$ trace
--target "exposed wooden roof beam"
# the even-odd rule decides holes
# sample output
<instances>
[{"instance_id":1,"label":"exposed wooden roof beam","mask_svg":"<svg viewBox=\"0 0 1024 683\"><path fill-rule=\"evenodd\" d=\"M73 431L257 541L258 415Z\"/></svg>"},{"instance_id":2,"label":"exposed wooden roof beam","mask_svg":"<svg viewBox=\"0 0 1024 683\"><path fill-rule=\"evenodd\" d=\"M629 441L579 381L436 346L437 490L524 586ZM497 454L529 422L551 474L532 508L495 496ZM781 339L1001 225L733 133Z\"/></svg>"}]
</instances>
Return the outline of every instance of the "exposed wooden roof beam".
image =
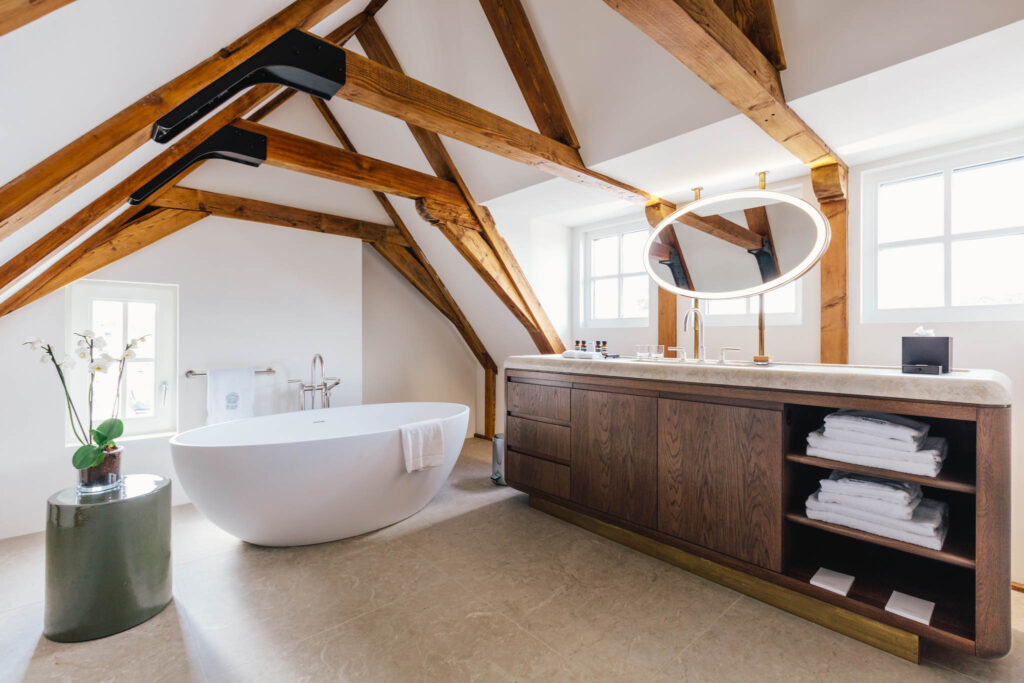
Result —
<instances>
[{"instance_id":1,"label":"exposed wooden roof beam","mask_svg":"<svg viewBox=\"0 0 1024 683\"><path fill-rule=\"evenodd\" d=\"M151 126L160 117L256 53L289 30L298 27L311 27L347 2L347 0L296 0L272 17L199 64L129 106L0 188L0 240L8 236L68 194L84 185L149 140Z\"/></svg>"},{"instance_id":2,"label":"exposed wooden roof beam","mask_svg":"<svg viewBox=\"0 0 1024 683\"><path fill-rule=\"evenodd\" d=\"M771 250L776 272L781 275L782 271L779 265L778 256L770 223L765 206L760 206L744 210L745 217L749 230L759 236L763 239L767 239Z\"/></svg>"},{"instance_id":3,"label":"exposed wooden roof beam","mask_svg":"<svg viewBox=\"0 0 1024 683\"><path fill-rule=\"evenodd\" d=\"M761 238L749 230L719 215L700 216L690 213L679 217L677 220L682 223L747 250L755 250L762 247Z\"/></svg>"},{"instance_id":4,"label":"exposed wooden roof beam","mask_svg":"<svg viewBox=\"0 0 1024 683\"><path fill-rule=\"evenodd\" d=\"M523 6L520 0L479 0L483 9L540 132L549 137L577 149L580 145L551 74Z\"/></svg>"},{"instance_id":5,"label":"exposed wooden roof beam","mask_svg":"<svg viewBox=\"0 0 1024 683\"><path fill-rule=\"evenodd\" d=\"M476 202L440 138L436 133L408 123L410 130L435 173L440 177L455 183L459 188L469 212L456 212L463 227L481 231L484 236L484 243L489 244L495 260L504 272L500 274L489 271L480 274L506 305L517 308L511 310L524 324L540 350L546 353L562 352L564 345L508 245L499 233L490 212ZM370 58L401 74L402 67L376 21L370 17L355 35ZM512 282L512 291L498 291L506 280ZM445 233L450 239L458 231L449 231ZM468 258L471 250L459 249ZM453 244L460 249L459 239L454 239Z\"/></svg>"},{"instance_id":6,"label":"exposed wooden roof beam","mask_svg":"<svg viewBox=\"0 0 1024 683\"><path fill-rule=\"evenodd\" d=\"M612 192L623 199L652 201L658 199L645 191L586 168L576 149L503 118L351 51L346 51L346 82L336 96L403 120L409 123L585 185Z\"/></svg>"},{"instance_id":7,"label":"exposed wooden roof beam","mask_svg":"<svg viewBox=\"0 0 1024 683\"><path fill-rule=\"evenodd\" d=\"M778 70L786 70L786 64L773 0L714 0L718 6L768 60Z\"/></svg>"},{"instance_id":8,"label":"exposed wooden roof beam","mask_svg":"<svg viewBox=\"0 0 1024 683\"><path fill-rule=\"evenodd\" d=\"M75 0L0 0L0 36L10 32L74 1Z\"/></svg>"},{"instance_id":9,"label":"exposed wooden roof beam","mask_svg":"<svg viewBox=\"0 0 1024 683\"><path fill-rule=\"evenodd\" d=\"M385 242L401 246L408 246L408 242L396 227L252 199L184 187L175 186L160 195L151 205L163 208L182 209L205 212L211 215L318 232L340 236L357 238L367 242Z\"/></svg>"},{"instance_id":10,"label":"exposed wooden roof beam","mask_svg":"<svg viewBox=\"0 0 1024 683\"><path fill-rule=\"evenodd\" d=\"M810 168L841 162L838 156L785 102L778 71L758 49L712 0L604 0L608 4L664 48Z\"/></svg>"},{"instance_id":11,"label":"exposed wooden roof beam","mask_svg":"<svg viewBox=\"0 0 1024 683\"><path fill-rule=\"evenodd\" d=\"M290 170L409 198L429 197L438 201L459 205L464 202L458 187L453 183L433 176L379 160L352 153L336 147L249 121L240 120L233 123L237 127L267 136L267 164Z\"/></svg>"},{"instance_id":12,"label":"exposed wooden roof beam","mask_svg":"<svg viewBox=\"0 0 1024 683\"><path fill-rule=\"evenodd\" d=\"M204 212L173 209L155 209L124 225L108 226L88 238L31 282L0 304L0 317L57 290L198 221L208 215Z\"/></svg>"}]
</instances>

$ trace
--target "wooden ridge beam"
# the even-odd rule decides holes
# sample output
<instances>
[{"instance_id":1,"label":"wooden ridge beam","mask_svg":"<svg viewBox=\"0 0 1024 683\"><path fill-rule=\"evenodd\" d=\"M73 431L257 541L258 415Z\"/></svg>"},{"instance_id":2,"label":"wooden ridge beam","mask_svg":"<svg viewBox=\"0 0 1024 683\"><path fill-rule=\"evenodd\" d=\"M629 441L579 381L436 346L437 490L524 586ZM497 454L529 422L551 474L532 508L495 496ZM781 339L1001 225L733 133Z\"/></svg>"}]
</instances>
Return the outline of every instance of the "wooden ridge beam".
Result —
<instances>
[{"instance_id":1,"label":"wooden ridge beam","mask_svg":"<svg viewBox=\"0 0 1024 683\"><path fill-rule=\"evenodd\" d=\"M717 5L778 71L785 70L786 64L773 0L715 0Z\"/></svg>"},{"instance_id":2,"label":"wooden ridge beam","mask_svg":"<svg viewBox=\"0 0 1024 683\"><path fill-rule=\"evenodd\" d=\"M149 140L152 124L159 118L234 68L292 28L310 28L349 0L296 0L276 14L212 56L130 105L0 188L0 240L4 239L68 194L78 189Z\"/></svg>"},{"instance_id":3,"label":"wooden ridge beam","mask_svg":"<svg viewBox=\"0 0 1024 683\"><path fill-rule=\"evenodd\" d=\"M777 69L718 6L714 0L604 0L608 4L664 48L805 164L814 167L842 162L835 153L786 103Z\"/></svg>"},{"instance_id":4,"label":"wooden ridge beam","mask_svg":"<svg viewBox=\"0 0 1024 683\"><path fill-rule=\"evenodd\" d=\"M75 0L0 0L0 36L4 35L74 1Z\"/></svg>"},{"instance_id":5,"label":"wooden ridge beam","mask_svg":"<svg viewBox=\"0 0 1024 683\"><path fill-rule=\"evenodd\" d=\"M204 212L175 209L155 209L124 225L108 226L91 236L54 264L38 277L0 304L0 317L17 309L65 286L192 224L208 215Z\"/></svg>"},{"instance_id":6,"label":"wooden ridge beam","mask_svg":"<svg viewBox=\"0 0 1024 683\"><path fill-rule=\"evenodd\" d=\"M540 132L548 137L577 149L580 145L551 74L523 6L520 0L480 0L481 5Z\"/></svg>"},{"instance_id":7,"label":"wooden ridge beam","mask_svg":"<svg viewBox=\"0 0 1024 683\"><path fill-rule=\"evenodd\" d=\"M437 175L456 184L459 188L469 212L458 211L446 213L457 225L482 232L495 257L514 287L514 291L499 295L506 304L512 306L517 300L522 302L523 309L511 311L521 320L532 320L524 324L542 353L560 353L564 348L562 341L539 301L529 282L507 244L498 231L490 212L476 202L440 138L436 133L408 122L411 133ZM398 73L403 73L401 65L376 21L370 17L355 35L369 58ZM445 233L450 238L459 231L453 230ZM497 282L487 281L493 289ZM434 213L435 218L441 218L440 213Z\"/></svg>"},{"instance_id":8,"label":"wooden ridge beam","mask_svg":"<svg viewBox=\"0 0 1024 683\"><path fill-rule=\"evenodd\" d=\"M293 134L244 120L237 120L233 126L267 136L267 164L289 170L413 199L424 197L451 204L461 205L464 201L458 187L454 183L426 174L383 161L348 152L342 149Z\"/></svg>"},{"instance_id":9,"label":"wooden ridge beam","mask_svg":"<svg viewBox=\"0 0 1024 683\"><path fill-rule=\"evenodd\" d=\"M211 215L224 217L360 239L367 242L385 242L399 246L408 246L408 242L396 227L252 199L184 187L176 186L170 188L156 199L151 205L162 208L181 209L206 212Z\"/></svg>"},{"instance_id":10,"label":"wooden ridge beam","mask_svg":"<svg viewBox=\"0 0 1024 683\"><path fill-rule=\"evenodd\" d=\"M618 197L632 201L651 201L657 198L637 188L586 168L576 149L503 118L351 51L346 51L346 82L336 96L403 120L408 123L463 142L585 185L612 192Z\"/></svg>"}]
</instances>

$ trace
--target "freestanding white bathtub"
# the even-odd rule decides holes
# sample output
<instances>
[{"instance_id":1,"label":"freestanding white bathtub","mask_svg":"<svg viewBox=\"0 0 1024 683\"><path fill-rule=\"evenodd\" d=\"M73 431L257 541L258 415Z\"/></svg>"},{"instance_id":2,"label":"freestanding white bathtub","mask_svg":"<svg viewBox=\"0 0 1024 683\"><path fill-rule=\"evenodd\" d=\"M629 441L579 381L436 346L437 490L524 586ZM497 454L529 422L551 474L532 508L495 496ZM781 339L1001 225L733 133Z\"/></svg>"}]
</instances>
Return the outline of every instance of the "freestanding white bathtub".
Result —
<instances>
[{"instance_id":1,"label":"freestanding white bathtub","mask_svg":"<svg viewBox=\"0 0 1024 683\"><path fill-rule=\"evenodd\" d=\"M171 439L172 458L179 481L195 506L213 523L234 536L251 543L270 546L306 545L351 537L393 524L418 512L436 495L453 469L466 437L470 409L464 405L448 403L395 403L319 409L243 419L189 430ZM435 418L443 420L444 466L406 473L399 431L400 426Z\"/></svg>"}]
</instances>

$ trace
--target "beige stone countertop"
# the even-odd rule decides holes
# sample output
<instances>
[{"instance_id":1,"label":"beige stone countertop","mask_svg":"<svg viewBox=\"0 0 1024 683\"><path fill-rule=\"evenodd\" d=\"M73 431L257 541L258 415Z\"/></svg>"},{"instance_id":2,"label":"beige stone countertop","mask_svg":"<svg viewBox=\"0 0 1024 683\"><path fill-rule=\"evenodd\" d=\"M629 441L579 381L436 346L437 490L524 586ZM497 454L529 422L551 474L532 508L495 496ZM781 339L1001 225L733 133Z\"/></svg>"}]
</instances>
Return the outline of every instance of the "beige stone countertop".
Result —
<instances>
[{"instance_id":1,"label":"beige stone countertop","mask_svg":"<svg viewBox=\"0 0 1024 683\"><path fill-rule=\"evenodd\" d=\"M759 366L747 361L713 362L639 361L634 358L591 360L568 359L558 355L530 355L507 357L504 369L514 369L720 385L783 390L993 406L1009 406L1012 402L1012 387L1008 376L993 370L955 370L943 375L903 374L899 367L786 363L774 363L768 366Z\"/></svg>"}]
</instances>

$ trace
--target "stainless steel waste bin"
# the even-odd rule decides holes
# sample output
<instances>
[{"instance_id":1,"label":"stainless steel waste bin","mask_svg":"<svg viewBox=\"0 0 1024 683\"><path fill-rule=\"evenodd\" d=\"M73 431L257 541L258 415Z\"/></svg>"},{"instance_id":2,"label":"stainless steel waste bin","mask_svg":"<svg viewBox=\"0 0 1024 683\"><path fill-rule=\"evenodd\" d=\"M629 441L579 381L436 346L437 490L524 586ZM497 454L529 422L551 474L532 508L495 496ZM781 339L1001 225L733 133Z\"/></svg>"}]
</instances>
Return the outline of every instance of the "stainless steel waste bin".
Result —
<instances>
[{"instance_id":1,"label":"stainless steel waste bin","mask_svg":"<svg viewBox=\"0 0 1024 683\"><path fill-rule=\"evenodd\" d=\"M496 485L505 486L508 485L504 478L505 472L505 442L503 434L496 434L493 438L492 469L491 481Z\"/></svg>"}]
</instances>

